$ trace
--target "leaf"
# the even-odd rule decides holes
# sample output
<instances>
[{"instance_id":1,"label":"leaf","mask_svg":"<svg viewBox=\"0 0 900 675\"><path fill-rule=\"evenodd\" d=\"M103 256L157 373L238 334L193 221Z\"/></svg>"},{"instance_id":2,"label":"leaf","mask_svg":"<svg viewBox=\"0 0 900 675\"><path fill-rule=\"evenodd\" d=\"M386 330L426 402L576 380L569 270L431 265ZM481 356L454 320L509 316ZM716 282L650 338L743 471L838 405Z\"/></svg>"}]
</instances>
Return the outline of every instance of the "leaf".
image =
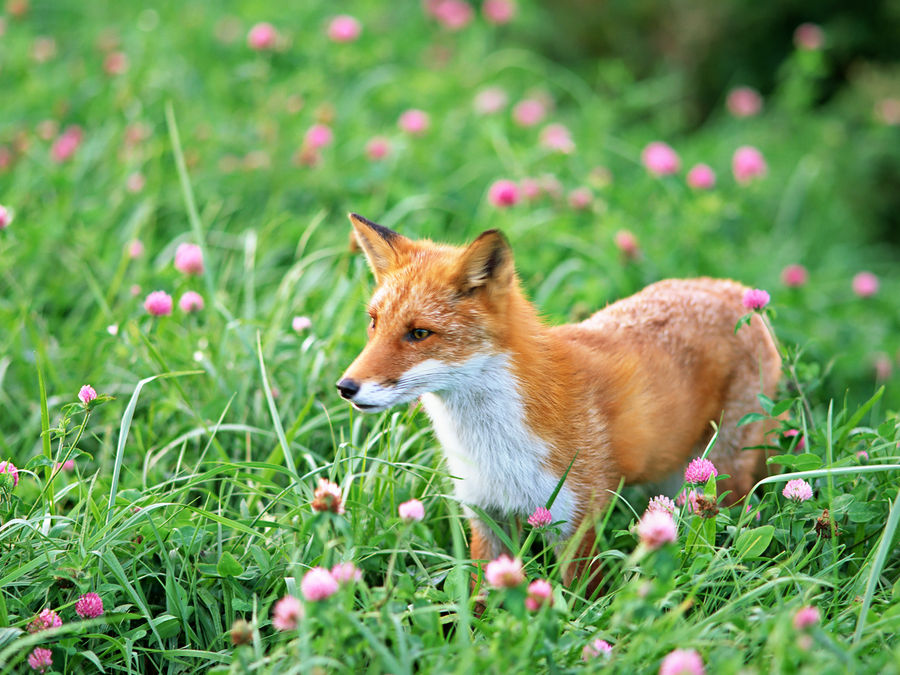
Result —
<instances>
[{"instance_id":1,"label":"leaf","mask_svg":"<svg viewBox=\"0 0 900 675\"><path fill-rule=\"evenodd\" d=\"M742 531L734 545L738 558L741 560L760 557L768 547L773 537L775 530L774 526L768 525L756 528Z\"/></svg>"},{"instance_id":2,"label":"leaf","mask_svg":"<svg viewBox=\"0 0 900 675\"><path fill-rule=\"evenodd\" d=\"M165 613L154 618L149 622L151 626L158 634L163 639L170 638L180 634L181 630L179 621L175 616Z\"/></svg>"},{"instance_id":3,"label":"leaf","mask_svg":"<svg viewBox=\"0 0 900 675\"><path fill-rule=\"evenodd\" d=\"M762 393L758 393L757 397L763 410L768 414L766 415L772 415L772 410L774 405L773 401L769 397Z\"/></svg>"},{"instance_id":4,"label":"leaf","mask_svg":"<svg viewBox=\"0 0 900 675\"><path fill-rule=\"evenodd\" d=\"M748 413L743 416L739 421L737 425L738 427L755 422L769 419L769 416L759 413Z\"/></svg>"},{"instance_id":5,"label":"leaf","mask_svg":"<svg viewBox=\"0 0 900 675\"><path fill-rule=\"evenodd\" d=\"M243 571L243 567L228 551L224 552L217 565L217 570L220 575L226 577L235 577L240 575Z\"/></svg>"},{"instance_id":6,"label":"leaf","mask_svg":"<svg viewBox=\"0 0 900 675\"><path fill-rule=\"evenodd\" d=\"M738 320L735 326L734 333L736 334L742 326L749 324L752 318L753 314L751 313L743 316Z\"/></svg>"},{"instance_id":7,"label":"leaf","mask_svg":"<svg viewBox=\"0 0 900 675\"><path fill-rule=\"evenodd\" d=\"M873 503L856 501L850 505L847 511L847 515L850 521L854 523L865 523L881 517L883 508L877 504Z\"/></svg>"},{"instance_id":8,"label":"leaf","mask_svg":"<svg viewBox=\"0 0 900 675\"><path fill-rule=\"evenodd\" d=\"M798 455L794 455L788 454L778 455L768 458L767 462L770 464L778 464L794 471L812 471L822 467L822 459L816 455L808 453Z\"/></svg>"},{"instance_id":9,"label":"leaf","mask_svg":"<svg viewBox=\"0 0 900 675\"><path fill-rule=\"evenodd\" d=\"M792 408L794 404L796 399L790 398L792 399L785 399L778 402L774 405L770 413L774 417L778 417L780 416Z\"/></svg>"},{"instance_id":10,"label":"leaf","mask_svg":"<svg viewBox=\"0 0 900 675\"><path fill-rule=\"evenodd\" d=\"M0 647L18 638L24 631L18 628L12 627L4 627L0 629Z\"/></svg>"}]
</instances>

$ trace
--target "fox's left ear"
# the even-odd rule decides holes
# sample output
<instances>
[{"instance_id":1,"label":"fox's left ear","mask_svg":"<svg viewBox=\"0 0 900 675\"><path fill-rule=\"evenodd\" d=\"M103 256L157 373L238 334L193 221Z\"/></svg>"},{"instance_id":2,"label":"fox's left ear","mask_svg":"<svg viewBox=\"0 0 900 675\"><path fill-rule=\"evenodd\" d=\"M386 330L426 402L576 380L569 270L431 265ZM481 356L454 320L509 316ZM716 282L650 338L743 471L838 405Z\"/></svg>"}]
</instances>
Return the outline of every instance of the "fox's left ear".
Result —
<instances>
[{"instance_id":1,"label":"fox's left ear","mask_svg":"<svg viewBox=\"0 0 900 675\"><path fill-rule=\"evenodd\" d=\"M457 284L463 292L470 292L478 288L484 288L488 290L506 290L512 282L514 275L514 267L512 251L504 235L498 230L489 230L484 232L466 248L462 256Z\"/></svg>"},{"instance_id":2,"label":"fox's left ear","mask_svg":"<svg viewBox=\"0 0 900 675\"><path fill-rule=\"evenodd\" d=\"M350 213L349 217L354 229L356 240L362 249L375 277L376 283L380 284L384 275L397 264L401 255L411 244L410 240L394 231L370 221L354 213Z\"/></svg>"}]
</instances>

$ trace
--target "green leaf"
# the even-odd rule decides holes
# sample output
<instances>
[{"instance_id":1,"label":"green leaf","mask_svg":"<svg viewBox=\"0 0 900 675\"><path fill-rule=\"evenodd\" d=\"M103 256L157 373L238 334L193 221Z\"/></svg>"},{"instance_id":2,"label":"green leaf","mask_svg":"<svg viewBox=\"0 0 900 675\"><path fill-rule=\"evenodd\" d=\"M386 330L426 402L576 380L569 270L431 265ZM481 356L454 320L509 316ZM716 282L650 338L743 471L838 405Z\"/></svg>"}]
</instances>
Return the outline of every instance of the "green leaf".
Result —
<instances>
[{"instance_id":1,"label":"green leaf","mask_svg":"<svg viewBox=\"0 0 900 675\"><path fill-rule=\"evenodd\" d=\"M816 455L808 453L798 455L792 455L788 454L778 455L768 458L767 462L770 464L778 464L794 471L812 471L822 467L822 459Z\"/></svg>"},{"instance_id":2,"label":"green leaf","mask_svg":"<svg viewBox=\"0 0 900 675\"><path fill-rule=\"evenodd\" d=\"M775 530L774 526L768 525L756 528L742 531L734 545L736 551L737 557L741 560L760 557L768 547L773 537Z\"/></svg>"},{"instance_id":3,"label":"green leaf","mask_svg":"<svg viewBox=\"0 0 900 675\"><path fill-rule=\"evenodd\" d=\"M217 565L217 570L220 575L226 577L235 577L240 575L243 571L243 567L228 551L224 552Z\"/></svg>"},{"instance_id":4,"label":"green leaf","mask_svg":"<svg viewBox=\"0 0 900 675\"><path fill-rule=\"evenodd\" d=\"M4 627L0 629L0 647L1 647L14 640L24 633L24 631L18 628L12 627Z\"/></svg>"},{"instance_id":5,"label":"green leaf","mask_svg":"<svg viewBox=\"0 0 900 675\"><path fill-rule=\"evenodd\" d=\"M736 334L742 326L749 324L752 318L753 314L751 313L743 316L738 320L735 326L734 333Z\"/></svg>"},{"instance_id":6,"label":"green leaf","mask_svg":"<svg viewBox=\"0 0 900 675\"><path fill-rule=\"evenodd\" d=\"M864 502L856 501L850 505L847 511L847 515L850 521L854 523L865 523L881 517L883 508L876 503Z\"/></svg>"},{"instance_id":7,"label":"green leaf","mask_svg":"<svg viewBox=\"0 0 900 675\"><path fill-rule=\"evenodd\" d=\"M743 416L739 421L737 425L738 427L755 422L769 419L769 416L759 413L748 413Z\"/></svg>"},{"instance_id":8,"label":"green leaf","mask_svg":"<svg viewBox=\"0 0 900 675\"><path fill-rule=\"evenodd\" d=\"M772 412L774 405L773 401L769 397L762 393L758 393L757 396L761 406L768 415L772 415Z\"/></svg>"},{"instance_id":9,"label":"green leaf","mask_svg":"<svg viewBox=\"0 0 900 675\"><path fill-rule=\"evenodd\" d=\"M794 398L782 400L776 403L771 410L770 413L773 417L778 417L786 412L792 408L795 402Z\"/></svg>"}]
</instances>

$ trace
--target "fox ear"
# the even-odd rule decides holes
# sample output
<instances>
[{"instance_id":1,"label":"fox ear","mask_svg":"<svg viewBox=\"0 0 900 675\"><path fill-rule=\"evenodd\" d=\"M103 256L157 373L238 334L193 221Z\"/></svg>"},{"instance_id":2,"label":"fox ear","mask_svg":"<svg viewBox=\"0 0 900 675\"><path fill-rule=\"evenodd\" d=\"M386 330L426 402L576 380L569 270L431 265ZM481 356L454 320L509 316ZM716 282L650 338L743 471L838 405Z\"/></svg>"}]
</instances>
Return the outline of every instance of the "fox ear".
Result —
<instances>
[{"instance_id":1,"label":"fox ear","mask_svg":"<svg viewBox=\"0 0 900 675\"><path fill-rule=\"evenodd\" d=\"M467 293L482 287L491 290L505 289L511 284L514 274L513 258L511 249L504 235L498 230L486 230L464 250L460 264L460 272L457 282L461 290Z\"/></svg>"},{"instance_id":2,"label":"fox ear","mask_svg":"<svg viewBox=\"0 0 900 675\"><path fill-rule=\"evenodd\" d=\"M354 229L356 240L362 249L377 282L380 283L383 277L390 269L396 265L401 253L411 242L400 234L366 219L354 213L350 213L349 217Z\"/></svg>"}]
</instances>

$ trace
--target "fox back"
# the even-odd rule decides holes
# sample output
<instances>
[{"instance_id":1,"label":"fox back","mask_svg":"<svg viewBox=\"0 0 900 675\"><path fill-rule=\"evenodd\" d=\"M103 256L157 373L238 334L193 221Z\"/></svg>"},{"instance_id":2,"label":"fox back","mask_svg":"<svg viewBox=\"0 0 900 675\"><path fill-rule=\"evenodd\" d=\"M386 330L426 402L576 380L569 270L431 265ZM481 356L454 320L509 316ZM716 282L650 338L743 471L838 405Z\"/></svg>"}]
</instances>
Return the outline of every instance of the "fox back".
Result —
<instances>
[{"instance_id":1,"label":"fox back","mask_svg":"<svg viewBox=\"0 0 900 675\"><path fill-rule=\"evenodd\" d=\"M581 323L552 327L544 325L520 289L508 243L501 233L490 229L465 248L411 240L354 214L350 216L356 236L374 274L377 286L369 304L369 343L337 384L340 394L361 411L375 412L420 398L442 446L461 501L499 518L528 515L557 493L550 508L565 538L579 531L581 554L589 553L593 537L578 525L603 507L623 476L630 483L661 480L680 470L710 439L713 421L721 427L711 457L721 473L729 473L733 498L745 493L765 470L763 451L742 449L763 444L766 424L735 425L744 414L759 411L758 392L772 396L780 371L780 358L763 320L758 315L735 335L734 326L743 313L740 299L746 289L734 281L705 279L663 281L606 308ZM500 542L472 513L472 558L492 558L501 552Z\"/></svg>"}]
</instances>

